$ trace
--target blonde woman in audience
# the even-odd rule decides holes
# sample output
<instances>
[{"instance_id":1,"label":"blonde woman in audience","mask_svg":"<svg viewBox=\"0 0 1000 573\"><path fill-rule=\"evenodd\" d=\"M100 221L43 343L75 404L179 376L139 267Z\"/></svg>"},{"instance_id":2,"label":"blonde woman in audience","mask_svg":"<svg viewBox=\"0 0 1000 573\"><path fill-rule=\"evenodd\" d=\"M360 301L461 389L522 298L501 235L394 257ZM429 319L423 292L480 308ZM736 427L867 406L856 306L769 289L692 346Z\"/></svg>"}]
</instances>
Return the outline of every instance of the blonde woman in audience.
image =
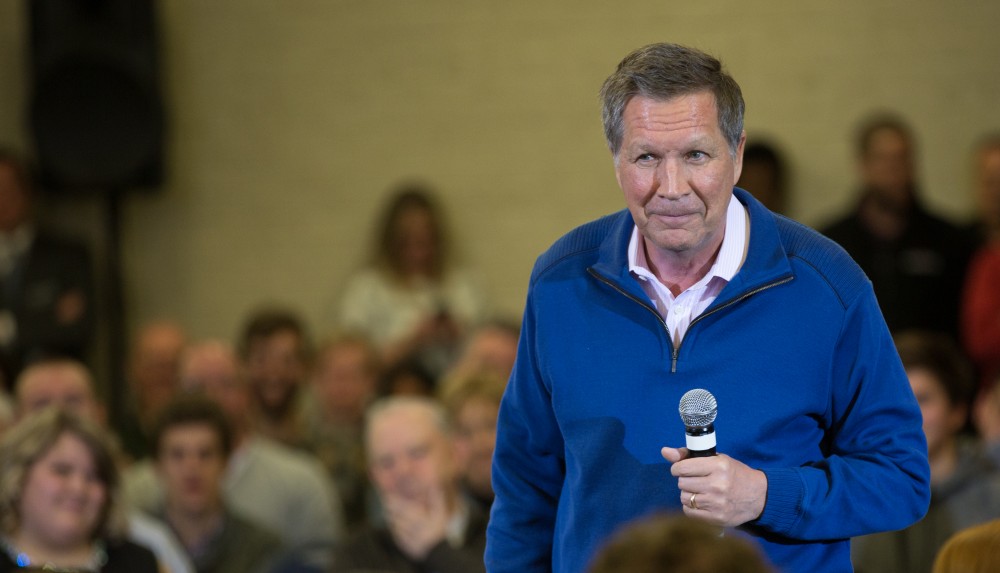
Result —
<instances>
[{"instance_id":1,"label":"blonde woman in audience","mask_svg":"<svg viewBox=\"0 0 1000 573\"><path fill-rule=\"evenodd\" d=\"M933 573L995 573L1000 565L1000 518L986 523L968 528L958 532L949 539L938 554L934 563Z\"/></svg>"},{"instance_id":2,"label":"blonde woman in audience","mask_svg":"<svg viewBox=\"0 0 1000 573\"><path fill-rule=\"evenodd\" d=\"M442 393L441 398L447 410L453 430L455 447L460 480L466 495L488 514L494 497L492 485L492 460L496 439L497 419L501 400L506 386L507 378L494 371L484 370L450 382L446 392Z\"/></svg>"},{"instance_id":3,"label":"blonde woman in audience","mask_svg":"<svg viewBox=\"0 0 1000 573\"><path fill-rule=\"evenodd\" d=\"M341 328L365 332L380 349L385 364L391 365L411 355L416 355L435 376L439 376L453 359L463 334L484 316L484 297L468 273L452 264L450 246L442 213L430 189L420 185L408 184L398 188L382 214L371 262L349 279L339 305L339 320Z\"/></svg>"},{"instance_id":4,"label":"blonde woman in audience","mask_svg":"<svg viewBox=\"0 0 1000 573\"><path fill-rule=\"evenodd\" d=\"M111 447L98 427L67 412L53 407L24 419L7 433L0 444L0 524L3 536L0 540L0 573L20 569L113 573L157 573L157 560L150 551L125 539L125 523L117 508L118 476Z\"/></svg>"}]
</instances>

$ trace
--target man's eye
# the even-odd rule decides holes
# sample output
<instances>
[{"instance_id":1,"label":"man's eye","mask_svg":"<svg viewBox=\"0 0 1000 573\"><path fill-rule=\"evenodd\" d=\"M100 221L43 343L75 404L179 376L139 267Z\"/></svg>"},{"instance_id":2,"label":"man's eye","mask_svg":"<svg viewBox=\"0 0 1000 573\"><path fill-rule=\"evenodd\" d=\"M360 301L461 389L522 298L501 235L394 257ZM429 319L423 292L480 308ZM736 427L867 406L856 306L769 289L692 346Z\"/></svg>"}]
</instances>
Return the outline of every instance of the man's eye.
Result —
<instances>
[{"instance_id":1,"label":"man's eye","mask_svg":"<svg viewBox=\"0 0 1000 573\"><path fill-rule=\"evenodd\" d=\"M693 160L699 161L707 158L707 154L701 151L696 150L688 153L688 157Z\"/></svg>"},{"instance_id":2,"label":"man's eye","mask_svg":"<svg viewBox=\"0 0 1000 573\"><path fill-rule=\"evenodd\" d=\"M641 154L636 157L636 162L649 162L654 160L655 159L653 155L648 153L643 153L645 154Z\"/></svg>"}]
</instances>

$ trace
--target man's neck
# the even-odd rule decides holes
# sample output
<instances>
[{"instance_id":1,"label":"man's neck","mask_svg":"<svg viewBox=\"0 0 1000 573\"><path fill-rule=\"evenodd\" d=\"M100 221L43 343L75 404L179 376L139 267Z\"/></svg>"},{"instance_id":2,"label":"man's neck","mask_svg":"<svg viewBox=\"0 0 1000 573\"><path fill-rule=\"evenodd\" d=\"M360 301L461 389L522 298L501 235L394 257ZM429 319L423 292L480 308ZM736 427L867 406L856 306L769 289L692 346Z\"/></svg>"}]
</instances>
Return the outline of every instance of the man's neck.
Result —
<instances>
[{"instance_id":1,"label":"man's neck","mask_svg":"<svg viewBox=\"0 0 1000 573\"><path fill-rule=\"evenodd\" d=\"M711 269L717 258L724 234L720 233L719 237L715 241L715 247L706 255L688 257L671 251L664 252L654 247L650 248L647 241L644 237L640 245L645 249L647 263L650 269L663 285L667 286L675 297L679 295L702 279Z\"/></svg>"},{"instance_id":2,"label":"man's neck","mask_svg":"<svg viewBox=\"0 0 1000 573\"><path fill-rule=\"evenodd\" d=\"M224 511L221 505L203 511L191 512L184 511L167 504L165 515L167 521L176 533L178 538L189 553L193 553L200 549L208 539L218 531L222 524L224 517Z\"/></svg>"}]
</instances>

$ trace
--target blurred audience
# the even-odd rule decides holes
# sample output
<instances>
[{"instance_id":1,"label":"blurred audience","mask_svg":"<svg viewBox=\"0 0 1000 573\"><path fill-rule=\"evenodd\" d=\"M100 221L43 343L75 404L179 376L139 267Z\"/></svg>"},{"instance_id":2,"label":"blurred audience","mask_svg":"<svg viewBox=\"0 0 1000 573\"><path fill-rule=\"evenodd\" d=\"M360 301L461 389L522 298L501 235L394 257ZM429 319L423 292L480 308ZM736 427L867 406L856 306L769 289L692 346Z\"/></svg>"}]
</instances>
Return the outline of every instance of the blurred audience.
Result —
<instances>
[{"instance_id":1,"label":"blurred audience","mask_svg":"<svg viewBox=\"0 0 1000 573\"><path fill-rule=\"evenodd\" d=\"M857 142L858 164L862 187L857 205L854 210L821 230L826 235L842 245L870 278L885 319L891 331L918 328L946 332L957 339L959 332L959 308L966 269L974 247L967 232L929 211L921 200L916 179L914 139L910 127L895 116L876 116L862 123Z\"/></svg>"},{"instance_id":2,"label":"blurred audience","mask_svg":"<svg viewBox=\"0 0 1000 573\"><path fill-rule=\"evenodd\" d=\"M625 525L605 543L588 569L586 573L767 573L773 571L753 544L736 535L720 535L720 529L703 521L677 514L657 514Z\"/></svg>"},{"instance_id":3,"label":"blurred audience","mask_svg":"<svg viewBox=\"0 0 1000 573\"><path fill-rule=\"evenodd\" d=\"M15 415L13 398L4 390L0 388L0 436L14 423Z\"/></svg>"},{"instance_id":4,"label":"blurred audience","mask_svg":"<svg viewBox=\"0 0 1000 573\"><path fill-rule=\"evenodd\" d=\"M292 311L279 308L268 308L254 312L249 318L240 337L239 350L252 396L253 419L256 430L264 436L297 448L305 448L307 444L305 423L302 417L301 390L304 385L311 352L311 345L302 320Z\"/></svg>"},{"instance_id":5,"label":"blurred audience","mask_svg":"<svg viewBox=\"0 0 1000 573\"><path fill-rule=\"evenodd\" d=\"M860 573L930 573L935 554L948 538L959 529L1000 517L1000 473L978 444L961 436L975 388L975 378L956 342L941 333L909 331L896 335L896 345L923 417L923 428L927 441L932 493L930 507L925 517L907 529L862 537L855 540L852 550L856 571Z\"/></svg>"},{"instance_id":6,"label":"blurred audience","mask_svg":"<svg viewBox=\"0 0 1000 573\"><path fill-rule=\"evenodd\" d=\"M488 515L494 496L491 478L492 461L496 438L497 420L500 404L508 379L493 371L485 369L476 374L470 374L456 381L442 397L453 430L459 479L465 494Z\"/></svg>"},{"instance_id":7,"label":"blurred audience","mask_svg":"<svg viewBox=\"0 0 1000 573\"><path fill-rule=\"evenodd\" d=\"M137 573L158 573L157 560L149 550L125 539L126 526L117 506L118 473L111 446L96 425L58 407L51 407L22 420L4 436L0 444L0 524L3 536L0 540L0 571L29 570L79 571Z\"/></svg>"},{"instance_id":8,"label":"blurred audience","mask_svg":"<svg viewBox=\"0 0 1000 573\"><path fill-rule=\"evenodd\" d=\"M788 196L787 183L788 177L786 163L783 155L776 146L765 140L747 142L744 149L742 171L737 186L748 191L770 210L776 213L787 215L788 203Z\"/></svg>"},{"instance_id":9,"label":"blurred audience","mask_svg":"<svg viewBox=\"0 0 1000 573\"><path fill-rule=\"evenodd\" d=\"M232 434L224 414L216 404L200 396L189 395L181 397L167 406L161 413L152 432L152 443L157 472L164 486L164 503L157 513L176 533L198 573L249 573L269 571L281 551L281 542L277 534L257 526L229 508L223 501L222 484L232 444Z\"/></svg>"},{"instance_id":10,"label":"blurred audience","mask_svg":"<svg viewBox=\"0 0 1000 573\"><path fill-rule=\"evenodd\" d=\"M407 358L391 365L382 371L378 382L377 395L383 397L402 395L434 397L437 387L437 378L426 368L422 362L412 358Z\"/></svg>"},{"instance_id":11,"label":"blurred audience","mask_svg":"<svg viewBox=\"0 0 1000 573\"><path fill-rule=\"evenodd\" d=\"M950 538L938 554L934 562L933 573L995 573L1000 563L1000 518L961 530Z\"/></svg>"},{"instance_id":12,"label":"blurred audience","mask_svg":"<svg viewBox=\"0 0 1000 573\"><path fill-rule=\"evenodd\" d=\"M347 528L352 531L365 524L371 503L362 439L365 410L375 396L380 369L379 354L367 337L359 334L341 334L333 337L322 345L317 352L311 386L313 397L310 424L310 448L326 468L343 500Z\"/></svg>"},{"instance_id":13,"label":"blurred audience","mask_svg":"<svg viewBox=\"0 0 1000 573\"><path fill-rule=\"evenodd\" d=\"M398 396L378 401L369 410L366 424L365 443L370 473L383 507L384 526L369 526L336 552L333 571L339 573L370 571L410 573L429 571L440 573L472 573L485 570L483 559L485 544L486 515L464 500L458 489L458 479L452 442L444 410L436 401L425 397Z\"/></svg>"},{"instance_id":14,"label":"blurred audience","mask_svg":"<svg viewBox=\"0 0 1000 573\"><path fill-rule=\"evenodd\" d=\"M285 547L318 566L324 566L329 559L328 551L334 542L342 538L343 522L341 504L332 483L314 458L260 435L253 430L251 416L251 393L233 350L225 343L210 341L197 344L186 350L182 358L180 388L183 393L199 392L220 406L225 413L233 432L233 451L226 469L223 488L227 505L260 526L279 534ZM163 506L164 492L152 464L147 461L132 465L126 476L126 494L137 505L151 512Z\"/></svg>"},{"instance_id":15,"label":"blurred audience","mask_svg":"<svg viewBox=\"0 0 1000 573\"><path fill-rule=\"evenodd\" d=\"M69 358L48 358L31 364L23 370L16 382L15 393L15 409L20 419L52 407L68 412L106 430L106 410L104 404L97 399L94 382L89 370L81 363ZM125 507L128 539L151 549L165 569L171 573L189 573L195 571L176 539L165 524L139 511ZM106 439L115 446L113 453L119 454L114 437L109 435ZM124 465L119 458L119 467Z\"/></svg>"},{"instance_id":16,"label":"blurred audience","mask_svg":"<svg viewBox=\"0 0 1000 573\"><path fill-rule=\"evenodd\" d=\"M140 326L131 343L128 365L129 405L119 427L119 432L125 452L133 459L141 459L149 455L149 442L150 426L162 410L176 395L178 386L180 357L186 343L185 333L179 325L171 321L158 320Z\"/></svg>"},{"instance_id":17,"label":"blurred audience","mask_svg":"<svg viewBox=\"0 0 1000 573\"><path fill-rule=\"evenodd\" d=\"M1000 133L982 140L976 154L976 175L978 206L978 233L983 242L970 264L963 294L962 317L962 328L963 340L966 350L976 365L979 373L984 380L994 377L1000 370L1000 212Z\"/></svg>"},{"instance_id":18,"label":"blurred audience","mask_svg":"<svg viewBox=\"0 0 1000 573\"><path fill-rule=\"evenodd\" d=\"M385 208L374 243L371 262L348 280L339 307L340 326L346 330L356 330L366 333L380 349L384 361L389 367L408 357L415 356L436 379L454 358L462 337L470 326L481 320L484 314L484 297L467 272L454 264L443 215L430 189L420 185L409 184L399 187Z\"/></svg>"},{"instance_id":19,"label":"blurred audience","mask_svg":"<svg viewBox=\"0 0 1000 573\"><path fill-rule=\"evenodd\" d=\"M464 343L461 352L442 380L441 392L447 392L452 380L460 380L471 375L485 371L493 371L506 380L510 377L516 357L520 332L520 326L516 321L499 319L493 319L485 322L474 328Z\"/></svg>"},{"instance_id":20,"label":"blurred audience","mask_svg":"<svg viewBox=\"0 0 1000 573\"><path fill-rule=\"evenodd\" d=\"M68 356L83 361L87 359L95 324L93 285L90 254L82 243L57 236L37 226L33 216L33 183L27 166L14 151L0 148L0 365L5 385L8 389L26 362L46 356Z\"/></svg>"}]
</instances>

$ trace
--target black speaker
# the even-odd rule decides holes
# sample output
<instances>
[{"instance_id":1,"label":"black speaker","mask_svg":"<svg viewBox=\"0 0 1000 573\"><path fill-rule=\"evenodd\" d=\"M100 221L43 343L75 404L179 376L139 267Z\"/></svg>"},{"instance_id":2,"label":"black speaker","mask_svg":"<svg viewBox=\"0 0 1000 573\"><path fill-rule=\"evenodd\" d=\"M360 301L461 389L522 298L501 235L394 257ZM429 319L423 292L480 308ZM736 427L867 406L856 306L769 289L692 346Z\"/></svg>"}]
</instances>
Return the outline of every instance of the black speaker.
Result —
<instances>
[{"instance_id":1,"label":"black speaker","mask_svg":"<svg viewBox=\"0 0 1000 573\"><path fill-rule=\"evenodd\" d=\"M28 119L34 145L41 183L46 188L60 190L124 190L134 188L152 189L162 183L165 121L159 82L155 6L153 0L27 0L30 22L30 85Z\"/></svg>"}]
</instances>

